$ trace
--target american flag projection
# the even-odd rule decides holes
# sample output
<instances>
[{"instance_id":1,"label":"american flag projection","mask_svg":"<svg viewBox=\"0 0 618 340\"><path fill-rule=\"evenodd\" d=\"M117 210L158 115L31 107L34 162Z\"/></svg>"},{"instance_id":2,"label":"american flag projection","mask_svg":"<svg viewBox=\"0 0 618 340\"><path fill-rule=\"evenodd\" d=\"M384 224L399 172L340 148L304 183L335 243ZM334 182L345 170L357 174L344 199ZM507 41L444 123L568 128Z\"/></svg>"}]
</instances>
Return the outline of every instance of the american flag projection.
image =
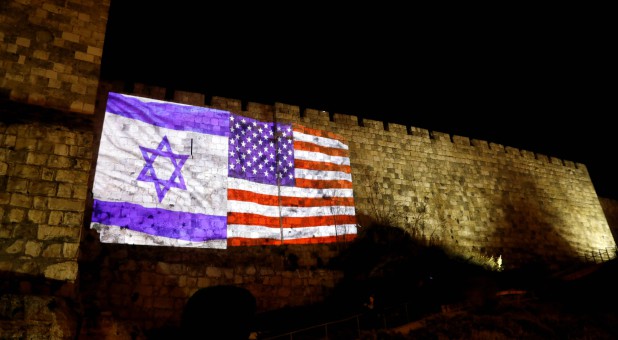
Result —
<instances>
[{"instance_id":1,"label":"american flag projection","mask_svg":"<svg viewBox=\"0 0 618 340\"><path fill-rule=\"evenodd\" d=\"M142 98L111 92L108 98L93 187L94 200L91 227L98 230L102 243L112 243L209 248L223 248L237 246L323 243L350 241L357 235L351 171L347 146L334 134L291 124L259 121L225 111Z\"/></svg>"}]
</instances>

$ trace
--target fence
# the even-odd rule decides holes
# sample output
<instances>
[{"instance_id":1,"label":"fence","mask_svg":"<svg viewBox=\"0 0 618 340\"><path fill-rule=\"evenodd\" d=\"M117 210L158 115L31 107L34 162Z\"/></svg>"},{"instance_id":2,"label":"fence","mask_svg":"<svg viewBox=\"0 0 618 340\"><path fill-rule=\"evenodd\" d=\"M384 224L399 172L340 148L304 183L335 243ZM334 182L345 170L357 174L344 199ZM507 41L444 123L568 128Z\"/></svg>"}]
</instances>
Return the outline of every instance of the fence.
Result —
<instances>
[{"instance_id":1,"label":"fence","mask_svg":"<svg viewBox=\"0 0 618 340\"><path fill-rule=\"evenodd\" d=\"M616 258L618 252L618 248L614 247L609 248L601 249L598 250L590 251L590 253L584 253L581 257L586 261L584 262L602 263Z\"/></svg>"}]
</instances>

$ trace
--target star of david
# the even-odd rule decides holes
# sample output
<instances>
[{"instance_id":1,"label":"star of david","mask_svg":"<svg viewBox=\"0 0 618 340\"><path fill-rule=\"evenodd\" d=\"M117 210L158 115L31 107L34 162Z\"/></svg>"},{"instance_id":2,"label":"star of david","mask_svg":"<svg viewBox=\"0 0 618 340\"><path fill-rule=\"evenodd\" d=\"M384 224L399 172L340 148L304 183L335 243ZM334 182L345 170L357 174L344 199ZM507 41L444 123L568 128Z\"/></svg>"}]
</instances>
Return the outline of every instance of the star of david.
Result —
<instances>
[{"instance_id":1,"label":"star of david","mask_svg":"<svg viewBox=\"0 0 618 340\"><path fill-rule=\"evenodd\" d=\"M186 186L182 175L181 170L189 155L182 155L173 153L169 142L167 136L164 136L157 149L153 149L139 146L143 157L146 163L136 180L147 182L153 182L158 196L159 202L163 200L167 192L173 187L186 190ZM154 166L154 162L158 156L169 158L174 168L173 172L168 180L158 178Z\"/></svg>"}]
</instances>

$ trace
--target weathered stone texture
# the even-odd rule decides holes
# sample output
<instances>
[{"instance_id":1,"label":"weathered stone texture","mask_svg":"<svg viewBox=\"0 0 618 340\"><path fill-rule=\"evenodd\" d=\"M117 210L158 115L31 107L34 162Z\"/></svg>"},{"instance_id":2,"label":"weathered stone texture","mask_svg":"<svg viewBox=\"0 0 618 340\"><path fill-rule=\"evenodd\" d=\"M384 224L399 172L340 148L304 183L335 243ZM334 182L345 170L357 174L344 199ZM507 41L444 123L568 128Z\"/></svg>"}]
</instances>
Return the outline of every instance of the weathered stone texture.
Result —
<instances>
[{"instance_id":1,"label":"weathered stone texture","mask_svg":"<svg viewBox=\"0 0 618 340\"><path fill-rule=\"evenodd\" d=\"M6 155L6 170L0 181L4 192L0 201L0 237L12 238L12 242L0 243L0 261L6 271L41 275L55 279L72 281L76 279L77 271L77 253L76 245L79 244L86 201L86 196L91 160L74 156L64 156L72 145L92 148L93 132L75 129L62 125L41 123L34 121L3 123L0 132L0 139L6 142L0 146L1 153ZM20 115L22 112L2 112L8 115ZM49 115L57 116L58 112L49 111Z\"/></svg>"},{"instance_id":2,"label":"weathered stone texture","mask_svg":"<svg viewBox=\"0 0 618 340\"><path fill-rule=\"evenodd\" d=\"M70 303L61 298L45 296L24 296L9 294L0 295L0 335L2 339L77 339L77 326L78 320L77 311L70 307Z\"/></svg>"},{"instance_id":3,"label":"weathered stone texture","mask_svg":"<svg viewBox=\"0 0 618 340\"><path fill-rule=\"evenodd\" d=\"M7 93L12 100L42 106L90 114L94 113L108 12L110 1L85 0L64 2L6 0L0 7L0 32L7 32L0 35L0 63L2 71L0 79L0 90ZM29 144L25 139L23 143Z\"/></svg>"}]
</instances>

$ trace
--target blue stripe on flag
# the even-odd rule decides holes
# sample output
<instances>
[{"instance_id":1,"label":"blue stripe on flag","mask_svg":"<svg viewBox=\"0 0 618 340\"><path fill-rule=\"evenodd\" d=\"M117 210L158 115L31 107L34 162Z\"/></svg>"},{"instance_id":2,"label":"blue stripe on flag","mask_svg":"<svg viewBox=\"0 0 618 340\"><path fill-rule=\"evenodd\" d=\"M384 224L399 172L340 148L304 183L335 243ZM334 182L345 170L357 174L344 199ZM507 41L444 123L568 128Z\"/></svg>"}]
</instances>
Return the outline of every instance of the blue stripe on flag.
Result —
<instances>
[{"instance_id":1,"label":"blue stripe on flag","mask_svg":"<svg viewBox=\"0 0 618 340\"><path fill-rule=\"evenodd\" d=\"M106 112L115 114L129 118L139 120L152 125L175 130L190 131L221 136L229 137L229 112L202 107L152 100L146 100L136 97L109 92L107 103Z\"/></svg>"},{"instance_id":2,"label":"blue stripe on flag","mask_svg":"<svg viewBox=\"0 0 618 340\"><path fill-rule=\"evenodd\" d=\"M221 239L227 239L227 216L219 216L173 211L157 208L146 208L139 205L125 202L111 202L94 200L92 223L100 223L105 225L116 226L153 235L197 242Z\"/></svg>"}]
</instances>

